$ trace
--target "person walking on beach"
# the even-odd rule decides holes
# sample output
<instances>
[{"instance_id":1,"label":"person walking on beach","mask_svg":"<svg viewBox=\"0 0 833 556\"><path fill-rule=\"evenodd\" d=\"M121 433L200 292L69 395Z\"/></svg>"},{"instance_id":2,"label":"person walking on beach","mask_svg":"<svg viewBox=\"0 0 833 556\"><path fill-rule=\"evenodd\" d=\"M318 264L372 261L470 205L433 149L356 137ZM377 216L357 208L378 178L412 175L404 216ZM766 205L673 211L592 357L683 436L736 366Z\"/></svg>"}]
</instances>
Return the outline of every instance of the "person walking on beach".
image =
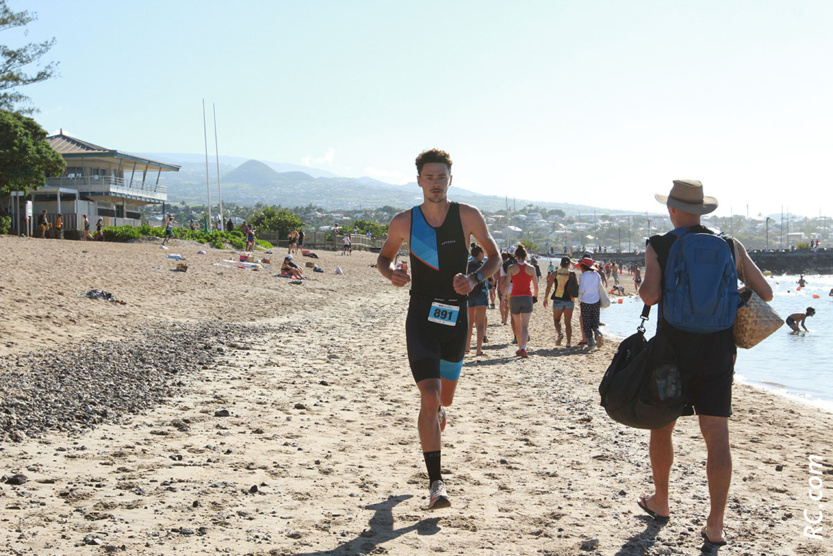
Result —
<instances>
[{"instance_id":1,"label":"person walking on beach","mask_svg":"<svg viewBox=\"0 0 833 556\"><path fill-rule=\"evenodd\" d=\"M288 254L292 254L296 249L297 241L298 234L297 229L293 229L288 235Z\"/></svg>"},{"instance_id":2,"label":"person walking on beach","mask_svg":"<svg viewBox=\"0 0 833 556\"><path fill-rule=\"evenodd\" d=\"M527 252L525 246L521 244L515 250L516 263L509 266L506 272L507 280L504 281L504 297L508 296L510 313L513 322L513 326L519 346L516 355L522 358L528 358L527 345L529 334L529 322L533 311L533 307L538 295L538 281L535 267L531 264L526 263ZM511 294L509 287L511 283Z\"/></svg>"},{"instance_id":3,"label":"person walking on beach","mask_svg":"<svg viewBox=\"0 0 833 556\"><path fill-rule=\"evenodd\" d=\"M634 283L635 293L638 294L640 286L642 282L642 277L640 269L637 265L634 265L633 275L634 277L633 279Z\"/></svg>"},{"instance_id":4,"label":"person walking on beach","mask_svg":"<svg viewBox=\"0 0 833 556\"><path fill-rule=\"evenodd\" d=\"M487 279L478 283L468 295L468 321L469 319L466 347L466 353L470 352L471 339L474 327L476 326L476 356L482 356L482 345L484 341L486 326L486 312L488 305L488 290ZM471 259L468 263L466 271L466 275L475 275L482 267L485 263L483 250L480 246L474 245L471 249Z\"/></svg>"},{"instance_id":5,"label":"person walking on beach","mask_svg":"<svg viewBox=\"0 0 833 556\"><path fill-rule=\"evenodd\" d=\"M38 223L41 229L41 238L45 239L47 230L51 227L51 225L48 220L47 215L47 210L43 210L41 215L39 216Z\"/></svg>"},{"instance_id":6,"label":"person walking on beach","mask_svg":"<svg viewBox=\"0 0 833 556\"><path fill-rule=\"evenodd\" d=\"M94 239L90 232L90 223L87 215L83 213L82 217L83 221L83 236L84 240L92 240Z\"/></svg>"},{"instance_id":7,"label":"person walking on beach","mask_svg":"<svg viewBox=\"0 0 833 556\"><path fill-rule=\"evenodd\" d=\"M409 307L405 327L409 365L420 393L418 425L419 436L429 480L429 509L448 507L450 503L441 475L441 431L445 428L446 418L445 407L451 406L462 366L468 330L467 295L478 284L497 270L501 260L495 243L479 210L472 206L448 201L448 190L452 182L452 160L446 151L433 149L422 152L416 159L417 181L424 197L422 204L395 215L389 226L389 233L377 259L377 270L397 288L411 283ZM472 236L485 251L488 260L474 275L466 275L469 241ZM410 250L411 275L406 262L395 266L394 262L403 242L407 242Z\"/></svg>"},{"instance_id":8,"label":"person walking on beach","mask_svg":"<svg viewBox=\"0 0 833 556\"><path fill-rule=\"evenodd\" d=\"M550 293L553 288L552 301L554 326L557 334L556 346L560 346L565 336L561 328L561 317L564 316L564 332L566 332L566 348L572 347L572 317L574 309L574 298L578 290L578 281L574 272L569 269L571 262L568 257L562 257L559 268L547 275L547 286L542 306L547 307Z\"/></svg>"},{"instance_id":9,"label":"person walking on beach","mask_svg":"<svg viewBox=\"0 0 833 556\"><path fill-rule=\"evenodd\" d=\"M506 325L509 319L508 298L504 296L503 289L504 281L507 280L505 273L505 270L512 264L514 264L514 260L506 250L501 253L501 266L498 273L497 284L497 290L499 301L499 307L502 325Z\"/></svg>"},{"instance_id":10,"label":"person walking on beach","mask_svg":"<svg viewBox=\"0 0 833 556\"><path fill-rule=\"evenodd\" d=\"M246 251L253 251L255 243L255 231L252 224L248 224L245 231L246 239Z\"/></svg>"},{"instance_id":11,"label":"person walking on beach","mask_svg":"<svg viewBox=\"0 0 833 556\"><path fill-rule=\"evenodd\" d=\"M791 328L793 332L798 333L800 332L799 325L807 332L809 332L805 323L807 317L811 317L815 315L815 309L808 306L805 313L794 313L787 317L785 321L787 325Z\"/></svg>"},{"instance_id":12,"label":"person walking on beach","mask_svg":"<svg viewBox=\"0 0 833 556\"><path fill-rule=\"evenodd\" d=\"M659 304L657 334L663 334L673 349L683 386L692 407L683 414L690 415L696 412L708 452L706 468L710 500L710 513L700 534L706 543L712 545L725 545L724 518L732 471L728 426L728 419L731 415L731 393L736 353L733 327L703 334L681 330L669 324L664 318L662 308L666 266L672 246L677 239L676 233L651 236L646 247L644 281L638 293L646 305ZM674 453L672 438L676 420L664 428L651 431L649 450L655 493L640 496L637 503L641 509L658 521L667 521L670 515L669 492L669 479ZM694 180L675 180L669 195L654 195L659 202L666 205L671 222L679 234L681 227L698 234L714 234L701 224L701 216L716 210L718 203L716 198L704 196L701 182ZM745 285L753 290L765 301L770 301L773 296L771 288L740 242L725 238L733 253L735 268L747 281ZM714 272L724 272L719 264Z\"/></svg>"},{"instance_id":13,"label":"person walking on beach","mask_svg":"<svg viewBox=\"0 0 833 556\"><path fill-rule=\"evenodd\" d=\"M169 215L168 219L165 226L164 237L162 244L163 246L167 245L168 241L173 237L173 229L172 231L174 220L173 216Z\"/></svg>"},{"instance_id":14,"label":"person walking on beach","mask_svg":"<svg viewBox=\"0 0 833 556\"><path fill-rule=\"evenodd\" d=\"M601 266L597 272L594 268L594 261L586 255L579 263L582 272L579 278L579 297L581 312L580 322L582 327L583 338L579 345L585 342L588 348L603 347L603 337L599 329L600 325L601 298L599 292L600 285L604 272Z\"/></svg>"}]
</instances>

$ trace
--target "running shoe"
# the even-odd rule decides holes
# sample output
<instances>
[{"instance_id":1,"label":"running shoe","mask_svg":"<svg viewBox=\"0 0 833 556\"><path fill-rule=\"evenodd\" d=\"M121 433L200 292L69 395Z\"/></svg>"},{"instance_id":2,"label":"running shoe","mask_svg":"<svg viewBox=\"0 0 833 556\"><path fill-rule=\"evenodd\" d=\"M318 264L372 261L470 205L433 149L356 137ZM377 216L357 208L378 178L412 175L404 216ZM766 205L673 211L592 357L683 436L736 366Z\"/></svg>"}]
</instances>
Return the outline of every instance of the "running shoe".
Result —
<instances>
[{"instance_id":1,"label":"running shoe","mask_svg":"<svg viewBox=\"0 0 833 556\"><path fill-rule=\"evenodd\" d=\"M604 341L604 337L600 334L599 334L595 336L595 342L597 346L599 348L603 347Z\"/></svg>"},{"instance_id":2,"label":"running shoe","mask_svg":"<svg viewBox=\"0 0 833 556\"><path fill-rule=\"evenodd\" d=\"M446 428L446 421L447 423L446 415L446 411L444 407L440 406L438 410L438 420L441 432Z\"/></svg>"},{"instance_id":3,"label":"running shoe","mask_svg":"<svg viewBox=\"0 0 833 556\"><path fill-rule=\"evenodd\" d=\"M521 349L519 354L521 358L528 358L528 354L526 349Z\"/></svg>"},{"instance_id":4,"label":"running shoe","mask_svg":"<svg viewBox=\"0 0 833 556\"><path fill-rule=\"evenodd\" d=\"M563 333L559 333L556 340L556 346L560 346L564 338L564 334Z\"/></svg>"},{"instance_id":5,"label":"running shoe","mask_svg":"<svg viewBox=\"0 0 833 556\"><path fill-rule=\"evenodd\" d=\"M430 496L428 508L430 510L445 508L451 505L445 488L442 480L438 480L433 482L430 488Z\"/></svg>"}]
</instances>

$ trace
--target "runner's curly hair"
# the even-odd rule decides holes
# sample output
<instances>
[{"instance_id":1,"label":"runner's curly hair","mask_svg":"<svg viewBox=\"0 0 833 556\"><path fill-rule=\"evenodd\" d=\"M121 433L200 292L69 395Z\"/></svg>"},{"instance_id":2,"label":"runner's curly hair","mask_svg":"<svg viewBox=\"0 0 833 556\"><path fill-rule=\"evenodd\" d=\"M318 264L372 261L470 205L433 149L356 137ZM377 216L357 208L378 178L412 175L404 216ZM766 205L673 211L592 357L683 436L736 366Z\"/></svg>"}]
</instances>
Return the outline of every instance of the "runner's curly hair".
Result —
<instances>
[{"instance_id":1,"label":"runner's curly hair","mask_svg":"<svg viewBox=\"0 0 833 556\"><path fill-rule=\"evenodd\" d=\"M432 149L421 152L415 160L418 173L420 176L424 165L427 163L441 163L447 165L449 172L451 171L452 163L450 155L445 151L437 149Z\"/></svg>"}]
</instances>

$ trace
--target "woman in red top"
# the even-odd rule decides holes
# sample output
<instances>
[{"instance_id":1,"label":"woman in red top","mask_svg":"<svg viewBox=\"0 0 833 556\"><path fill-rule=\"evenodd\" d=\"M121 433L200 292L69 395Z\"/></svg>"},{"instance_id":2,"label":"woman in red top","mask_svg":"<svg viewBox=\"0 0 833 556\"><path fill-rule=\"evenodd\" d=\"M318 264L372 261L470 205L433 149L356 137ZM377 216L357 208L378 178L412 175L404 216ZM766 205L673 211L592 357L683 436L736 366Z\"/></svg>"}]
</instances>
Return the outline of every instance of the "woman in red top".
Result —
<instances>
[{"instance_id":1,"label":"woman in red top","mask_svg":"<svg viewBox=\"0 0 833 556\"><path fill-rule=\"evenodd\" d=\"M527 251L523 245L519 245L515 251L516 264L510 265L506 273L508 279L504 281L504 297L508 292L510 281L512 285L512 291L509 299L510 313L515 324L514 329L519 331L518 338L519 348L515 354L521 357L527 358L528 327L533 308L533 303L537 301L538 291L537 274L534 267L526 263Z\"/></svg>"}]
</instances>

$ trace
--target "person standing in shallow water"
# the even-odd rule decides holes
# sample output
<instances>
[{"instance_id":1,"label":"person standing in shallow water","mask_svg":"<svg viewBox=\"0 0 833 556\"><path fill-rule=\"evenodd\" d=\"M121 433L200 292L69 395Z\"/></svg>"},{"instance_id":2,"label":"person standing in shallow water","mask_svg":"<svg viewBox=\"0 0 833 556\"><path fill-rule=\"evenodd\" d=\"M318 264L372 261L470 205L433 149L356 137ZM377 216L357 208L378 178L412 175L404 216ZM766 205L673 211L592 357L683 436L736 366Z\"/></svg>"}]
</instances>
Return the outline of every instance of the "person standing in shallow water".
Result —
<instances>
[{"instance_id":1,"label":"person standing in shallow water","mask_svg":"<svg viewBox=\"0 0 833 556\"><path fill-rule=\"evenodd\" d=\"M409 305L405 328L409 364L420 395L418 430L429 482L429 509L448 507L450 503L441 472L441 435L446 423L445 407L451 406L462 367L468 332L467 295L480 282L494 274L500 264L497 247L479 210L472 206L449 201L448 190L452 182L450 155L444 151L434 149L422 152L416 160L418 186L422 189L423 203L396 215L390 223L388 237L377 259L377 270L397 288L411 284ZM465 274L469 254L468 245L472 235L485 252L487 260L473 276ZM410 252L410 272L407 264L393 265L402 243L407 242Z\"/></svg>"},{"instance_id":2,"label":"person standing in shallow water","mask_svg":"<svg viewBox=\"0 0 833 556\"><path fill-rule=\"evenodd\" d=\"M811 317L815 315L815 309L812 307L808 307L804 313L796 313L792 314L785 319L785 323L789 326L792 331L796 333L800 332L799 325L804 328L804 331L809 332L809 331L806 327L806 318Z\"/></svg>"},{"instance_id":3,"label":"person standing in shallow water","mask_svg":"<svg viewBox=\"0 0 833 556\"><path fill-rule=\"evenodd\" d=\"M684 415L698 414L700 428L708 453L706 467L710 501L710 514L699 534L708 545L725 545L724 518L732 472L732 464L729 439L728 420L732 413L731 396L736 351L733 326L716 332L701 334L679 330L665 321L660 308L656 333L664 335L673 349L683 386L692 405ZM670 475L674 454L672 435L677 420L663 428L651 431L649 453L655 493L638 497L637 505L655 520L667 522L671 514L669 497ZM704 196L702 184L696 180L675 180L669 196L655 194L656 199L666 206L674 229L685 228L694 233L714 233L701 225L701 216L717 209L717 198ZM661 303L665 265L677 235L668 234L651 236L646 249L644 281L638 293L646 305ZM732 249L738 274L747 278L746 286L752 289L766 302L773 298L771 287L739 241L726 241Z\"/></svg>"}]
</instances>

